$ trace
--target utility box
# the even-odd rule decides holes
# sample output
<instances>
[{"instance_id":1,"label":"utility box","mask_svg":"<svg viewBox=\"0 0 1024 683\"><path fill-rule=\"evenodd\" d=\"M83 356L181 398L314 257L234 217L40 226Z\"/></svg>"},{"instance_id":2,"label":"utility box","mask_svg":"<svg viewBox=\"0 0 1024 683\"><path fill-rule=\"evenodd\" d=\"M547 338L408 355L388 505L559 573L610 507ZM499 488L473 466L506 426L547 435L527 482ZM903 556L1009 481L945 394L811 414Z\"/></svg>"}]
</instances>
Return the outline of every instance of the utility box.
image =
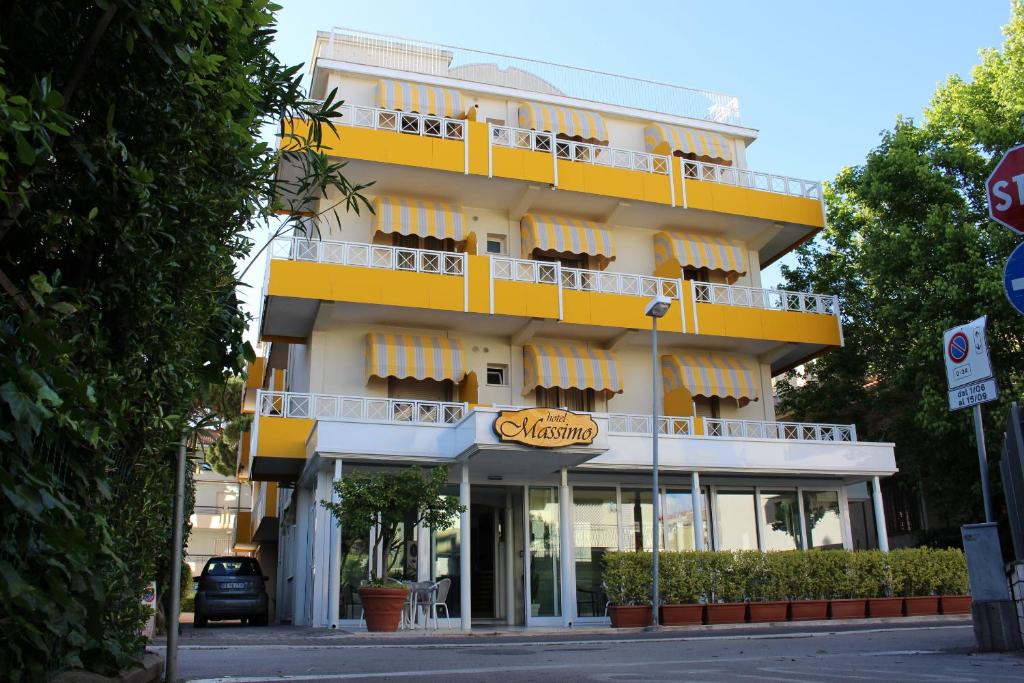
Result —
<instances>
[{"instance_id":1,"label":"utility box","mask_svg":"<svg viewBox=\"0 0 1024 683\"><path fill-rule=\"evenodd\" d=\"M1021 650L1021 636L1016 605L1010 594L1010 589L1003 563L997 525L993 523L962 525L961 530L968 570L972 601L972 613L975 636L979 652Z\"/></svg>"}]
</instances>

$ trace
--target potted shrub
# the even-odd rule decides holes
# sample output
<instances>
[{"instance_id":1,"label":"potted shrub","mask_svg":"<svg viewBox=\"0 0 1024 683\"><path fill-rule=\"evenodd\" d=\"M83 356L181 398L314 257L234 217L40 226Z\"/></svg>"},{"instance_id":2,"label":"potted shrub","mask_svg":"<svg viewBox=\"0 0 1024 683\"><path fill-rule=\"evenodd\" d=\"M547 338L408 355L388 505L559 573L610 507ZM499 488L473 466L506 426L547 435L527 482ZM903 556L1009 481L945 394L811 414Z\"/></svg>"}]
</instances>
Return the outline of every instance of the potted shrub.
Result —
<instances>
[{"instance_id":1,"label":"potted shrub","mask_svg":"<svg viewBox=\"0 0 1024 683\"><path fill-rule=\"evenodd\" d=\"M398 549L401 543L397 533L399 524L408 521L413 525L423 524L437 530L443 530L452 526L458 514L465 509L456 498L440 495L447 482L447 469L440 465L423 477L418 466L403 470L396 474L356 472L333 483L339 502L320 501L346 530L358 536L368 537L372 528L378 530L369 555L374 558L382 547L385 558ZM396 631L408 591L407 587L387 578L387 568L382 576L377 575L375 562L370 562L368 580L357 590L363 605L368 631Z\"/></svg>"},{"instance_id":2,"label":"potted shrub","mask_svg":"<svg viewBox=\"0 0 1024 683\"><path fill-rule=\"evenodd\" d=\"M965 557L961 549L949 548L934 551L934 556L937 567L937 591L940 596L940 610L942 614L971 614L971 597L968 593L968 577Z\"/></svg>"},{"instance_id":3,"label":"potted shrub","mask_svg":"<svg viewBox=\"0 0 1024 683\"><path fill-rule=\"evenodd\" d=\"M862 583L862 589L867 598L867 615L873 618L902 616L903 597L893 597L891 570L887 554L876 550L870 551L859 551L854 555L857 559L856 566L859 578Z\"/></svg>"},{"instance_id":4,"label":"potted shrub","mask_svg":"<svg viewBox=\"0 0 1024 683\"><path fill-rule=\"evenodd\" d=\"M938 614L939 605L938 588L938 574L933 552L929 547L900 549L892 551L889 558L892 572L894 593L904 597L904 614L908 616L933 615Z\"/></svg>"},{"instance_id":5,"label":"potted shrub","mask_svg":"<svg viewBox=\"0 0 1024 683\"><path fill-rule=\"evenodd\" d=\"M702 594L701 565L698 553L689 552L673 552L661 554L659 562L660 591L663 603L659 608L659 622L667 626L701 624L703 617L704 606L700 601Z\"/></svg>"},{"instance_id":6,"label":"potted shrub","mask_svg":"<svg viewBox=\"0 0 1024 683\"><path fill-rule=\"evenodd\" d=\"M786 621L788 616L789 602L787 593L788 581L787 556L791 553L783 552L758 553L744 553L742 562L747 563L747 592L749 599L747 620L751 622L771 622Z\"/></svg>"},{"instance_id":7,"label":"potted shrub","mask_svg":"<svg viewBox=\"0 0 1024 683\"><path fill-rule=\"evenodd\" d=\"M746 563L738 560L741 551L736 553L726 551L712 552L703 553L707 569L708 592L709 600L706 606L706 620L708 624L741 623L745 621L746 613L745 592L746 578L740 574L745 568Z\"/></svg>"},{"instance_id":8,"label":"potted shrub","mask_svg":"<svg viewBox=\"0 0 1024 683\"><path fill-rule=\"evenodd\" d=\"M608 613L613 628L636 628L650 625L652 617L650 591L652 572L651 557L650 553L632 552L611 552L604 555L602 576L605 592L610 602Z\"/></svg>"},{"instance_id":9,"label":"potted shrub","mask_svg":"<svg viewBox=\"0 0 1024 683\"><path fill-rule=\"evenodd\" d=\"M825 551L834 557L837 567L833 576L832 591L829 602L829 615L831 619L862 619L866 617L867 611L867 594L858 565L859 552L855 551Z\"/></svg>"},{"instance_id":10,"label":"potted shrub","mask_svg":"<svg viewBox=\"0 0 1024 683\"><path fill-rule=\"evenodd\" d=\"M833 551L812 550L810 551L793 551L795 568L793 581L800 592L790 593L793 600L790 605L791 619L801 621L827 619L829 600L839 573L837 559Z\"/></svg>"}]
</instances>

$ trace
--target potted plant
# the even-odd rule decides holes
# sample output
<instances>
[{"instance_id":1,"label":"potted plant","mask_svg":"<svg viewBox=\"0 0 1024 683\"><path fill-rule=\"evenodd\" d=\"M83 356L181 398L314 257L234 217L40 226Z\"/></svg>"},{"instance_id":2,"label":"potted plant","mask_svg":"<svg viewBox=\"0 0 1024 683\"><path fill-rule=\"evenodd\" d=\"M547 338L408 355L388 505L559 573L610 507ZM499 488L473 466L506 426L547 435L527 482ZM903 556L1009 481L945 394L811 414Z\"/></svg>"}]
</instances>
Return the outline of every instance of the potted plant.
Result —
<instances>
[{"instance_id":1,"label":"potted plant","mask_svg":"<svg viewBox=\"0 0 1024 683\"><path fill-rule=\"evenodd\" d=\"M942 614L971 614L971 597L968 593L968 577L965 558L961 549L949 548L934 551L934 556L937 567L937 591L940 596L940 610Z\"/></svg>"},{"instance_id":2,"label":"potted plant","mask_svg":"<svg viewBox=\"0 0 1024 683\"><path fill-rule=\"evenodd\" d=\"M790 618L795 621L818 620L826 619L828 614L828 595L835 577L835 562L830 551L789 551L790 577L787 592L791 600L790 607Z\"/></svg>"},{"instance_id":3,"label":"potted plant","mask_svg":"<svg viewBox=\"0 0 1024 683\"><path fill-rule=\"evenodd\" d=\"M860 556L859 551L842 550L822 551L829 556L835 564L835 571L830 573L829 619L864 619L867 614L867 592L858 563Z\"/></svg>"},{"instance_id":4,"label":"potted plant","mask_svg":"<svg viewBox=\"0 0 1024 683\"><path fill-rule=\"evenodd\" d=\"M747 551L732 552L721 551L704 553L708 574L709 590L705 593L710 597L706 609L706 620L708 624L741 623L745 621L746 613L745 593L746 579L741 573L748 563L739 561L740 554Z\"/></svg>"},{"instance_id":5,"label":"potted plant","mask_svg":"<svg viewBox=\"0 0 1024 683\"><path fill-rule=\"evenodd\" d=\"M857 570L862 591L867 597L867 615L873 618L902 616L903 597L894 597L893 592L891 569L888 559L887 554L876 550L870 551L860 551L854 554L857 559Z\"/></svg>"},{"instance_id":6,"label":"potted plant","mask_svg":"<svg viewBox=\"0 0 1024 683\"><path fill-rule=\"evenodd\" d=\"M904 597L904 614L909 616L934 615L938 613L939 606L938 587L938 574L933 551L928 547L895 550L890 553L890 563L892 570L894 592Z\"/></svg>"},{"instance_id":7,"label":"potted plant","mask_svg":"<svg viewBox=\"0 0 1024 683\"><path fill-rule=\"evenodd\" d=\"M441 494L447 483L447 471L444 466L433 468L425 478L417 466L395 473L355 472L335 482L334 487L338 502L320 501L346 530L359 537L368 537L373 529L378 530L369 557L377 557L381 548L386 558L399 548L398 526L404 522L443 530L452 526L458 514L465 509L458 500ZM357 590L363 605L368 631L397 631L408 588L387 578L387 567L381 575L377 575L376 562L370 562L368 580Z\"/></svg>"},{"instance_id":8,"label":"potted plant","mask_svg":"<svg viewBox=\"0 0 1024 683\"><path fill-rule=\"evenodd\" d=\"M700 553L688 552L662 553L659 563L660 586L663 603L659 608L660 624L668 626L701 624L703 617L704 606L700 601L702 595L701 588L702 584L701 575L702 567L699 559Z\"/></svg>"},{"instance_id":9,"label":"potted plant","mask_svg":"<svg viewBox=\"0 0 1024 683\"><path fill-rule=\"evenodd\" d=\"M787 621L789 605L787 590L789 585L786 562L789 553L783 552L752 553L742 553L742 562L746 564L747 592L750 599L748 606L748 622L770 622Z\"/></svg>"},{"instance_id":10,"label":"potted plant","mask_svg":"<svg viewBox=\"0 0 1024 683\"><path fill-rule=\"evenodd\" d=\"M605 592L610 602L608 613L613 628L641 627L650 625L652 616L650 592L652 572L651 557L649 553L633 552L614 552L605 554L602 578Z\"/></svg>"}]
</instances>

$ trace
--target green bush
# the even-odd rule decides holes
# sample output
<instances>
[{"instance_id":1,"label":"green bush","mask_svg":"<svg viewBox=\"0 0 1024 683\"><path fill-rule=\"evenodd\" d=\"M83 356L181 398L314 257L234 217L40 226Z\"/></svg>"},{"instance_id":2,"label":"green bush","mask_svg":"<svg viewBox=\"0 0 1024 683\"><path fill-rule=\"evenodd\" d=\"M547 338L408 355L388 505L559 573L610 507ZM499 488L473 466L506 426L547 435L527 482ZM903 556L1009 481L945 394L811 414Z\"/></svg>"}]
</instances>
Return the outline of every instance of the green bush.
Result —
<instances>
[{"instance_id":1,"label":"green bush","mask_svg":"<svg viewBox=\"0 0 1024 683\"><path fill-rule=\"evenodd\" d=\"M936 560L935 551L927 547L898 549L890 552L888 558L892 580L893 594L901 596L929 596L938 594L940 579L940 568Z\"/></svg>"},{"instance_id":2,"label":"green bush","mask_svg":"<svg viewBox=\"0 0 1024 683\"><path fill-rule=\"evenodd\" d=\"M651 554L634 552L612 552L604 554L603 563L603 576L604 590L613 605L651 605L650 591L652 575ZM659 571L659 579L663 572Z\"/></svg>"},{"instance_id":3,"label":"green bush","mask_svg":"<svg viewBox=\"0 0 1024 683\"><path fill-rule=\"evenodd\" d=\"M962 550L954 548L933 550L933 561L937 567L937 583L936 587L938 595L960 595L967 594L969 589L968 575L965 557Z\"/></svg>"},{"instance_id":4,"label":"green bush","mask_svg":"<svg viewBox=\"0 0 1024 683\"><path fill-rule=\"evenodd\" d=\"M665 604L687 604L699 602L704 594L704 588L701 579L701 564L696 553L688 552L672 552L659 555L659 584L661 601Z\"/></svg>"}]
</instances>

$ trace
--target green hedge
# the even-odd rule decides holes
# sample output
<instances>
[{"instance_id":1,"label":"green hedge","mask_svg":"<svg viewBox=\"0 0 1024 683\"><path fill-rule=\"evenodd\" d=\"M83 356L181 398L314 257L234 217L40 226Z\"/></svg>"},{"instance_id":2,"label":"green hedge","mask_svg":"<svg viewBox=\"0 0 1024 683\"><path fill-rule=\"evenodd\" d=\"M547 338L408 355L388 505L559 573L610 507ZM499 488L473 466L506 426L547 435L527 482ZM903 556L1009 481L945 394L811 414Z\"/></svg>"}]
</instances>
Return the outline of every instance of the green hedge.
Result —
<instances>
[{"instance_id":1,"label":"green hedge","mask_svg":"<svg viewBox=\"0 0 1024 683\"><path fill-rule=\"evenodd\" d=\"M660 592L663 604L783 600L863 598L966 594L968 587L966 564L962 551L955 549L912 548L895 550L891 552L830 550L770 552L748 551L694 551L661 553L659 557ZM603 582L610 601L617 605L650 604L651 574L651 553L613 552L604 556Z\"/></svg>"}]
</instances>

